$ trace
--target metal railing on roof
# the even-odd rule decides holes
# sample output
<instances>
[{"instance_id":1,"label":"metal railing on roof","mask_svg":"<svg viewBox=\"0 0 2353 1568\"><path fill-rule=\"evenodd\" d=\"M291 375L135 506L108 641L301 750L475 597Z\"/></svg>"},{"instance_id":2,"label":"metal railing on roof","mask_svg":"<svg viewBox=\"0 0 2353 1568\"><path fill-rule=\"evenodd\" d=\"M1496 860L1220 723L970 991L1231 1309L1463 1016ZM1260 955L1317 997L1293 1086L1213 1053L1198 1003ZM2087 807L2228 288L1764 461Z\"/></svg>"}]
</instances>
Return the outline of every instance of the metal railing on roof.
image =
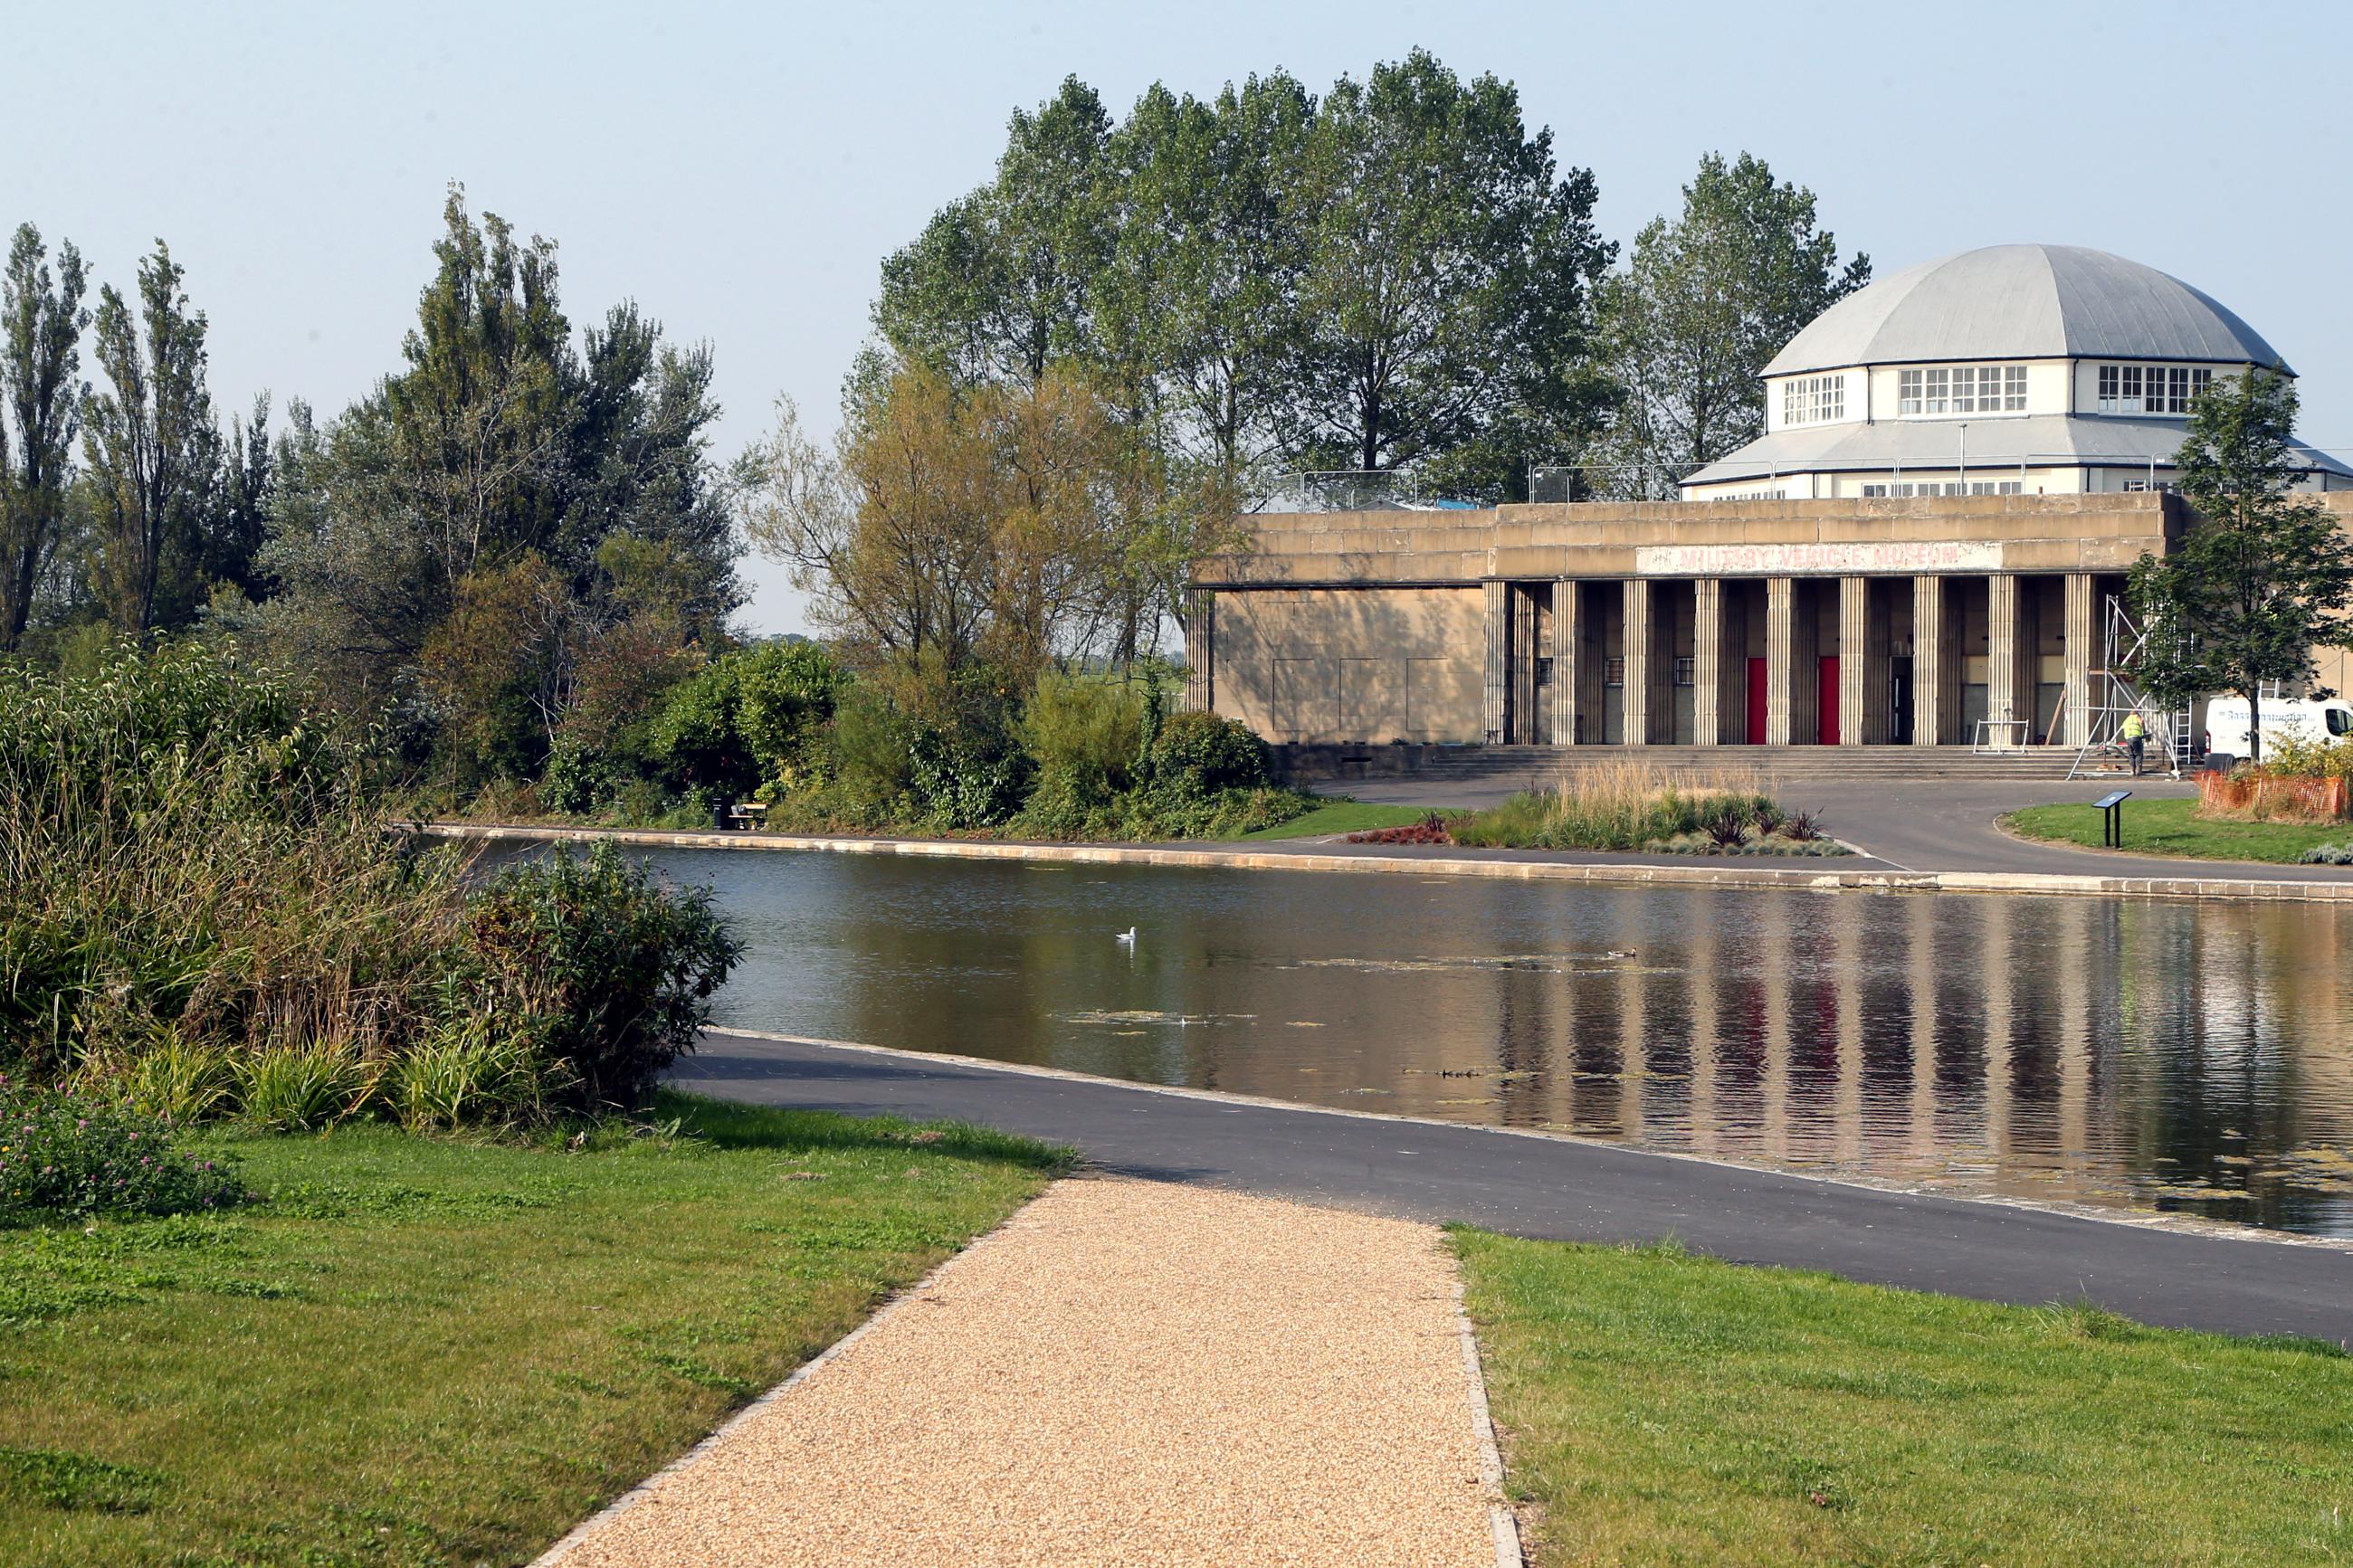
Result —
<instances>
[{"instance_id":1,"label":"metal railing on roof","mask_svg":"<svg viewBox=\"0 0 2353 1568\"><path fill-rule=\"evenodd\" d=\"M1410 470L1313 470L1277 475L1251 510L1258 513L1469 510L1480 502L1440 496L1426 490L1420 479Z\"/></svg>"}]
</instances>

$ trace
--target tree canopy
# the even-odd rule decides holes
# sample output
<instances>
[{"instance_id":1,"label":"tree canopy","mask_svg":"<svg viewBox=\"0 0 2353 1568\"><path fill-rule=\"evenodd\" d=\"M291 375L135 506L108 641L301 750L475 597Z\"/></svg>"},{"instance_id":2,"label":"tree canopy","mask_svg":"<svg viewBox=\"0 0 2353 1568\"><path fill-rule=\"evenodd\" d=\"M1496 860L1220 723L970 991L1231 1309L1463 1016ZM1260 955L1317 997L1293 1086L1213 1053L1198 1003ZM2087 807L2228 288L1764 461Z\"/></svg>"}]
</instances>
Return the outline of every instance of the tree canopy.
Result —
<instances>
[{"instance_id":1,"label":"tree canopy","mask_svg":"<svg viewBox=\"0 0 2353 1568\"><path fill-rule=\"evenodd\" d=\"M1714 153L1704 157L1676 219L1656 218L1636 237L1627 270L1605 284L1600 301L1606 371L1624 399L1604 450L1601 489L1634 499L1672 498L1679 479L1763 434L1762 373L1775 353L1821 310L1871 280L1870 258L1859 253L1841 264L1835 235L1818 227L1814 194L1776 177L1764 161L1744 153L1733 163Z\"/></svg>"},{"instance_id":2,"label":"tree canopy","mask_svg":"<svg viewBox=\"0 0 2353 1568\"><path fill-rule=\"evenodd\" d=\"M1592 225L1593 175L1557 165L1549 132L1525 126L1514 88L1489 75L1468 81L1419 50L1315 98L1287 73L1251 78L1207 101L1155 86L1115 127L1093 90L1073 79L1035 112L1016 113L993 180L943 209L914 242L885 260L874 321L890 356L932 367L962 386L997 382L1036 387L1057 362L1082 367L1117 412L1165 451L1173 466L1200 468L1245 492L1283 468L1421 467L1470 494L1515 494L1531 452L1587 438L1608 403L1606 387L1588 372L1594 289L1616 253Z\"/></svg>"},{"instance_id":3,"label":"tree canopy","mask_svg":"<svg viewBox=\"0 0 2353 1568\"><path fill-rule=\"evenodd\" d=\"M2328 510L2294 489L2307 472L2292 442L2298 400L2292 379L2280 370L2256 371L2218 381L2194 403L2178 463L2181 490L2193 510L2181 537L2162 557L2145 553L2132 573L2131 595L2152 632L2136 676L2146 691L2165 706L2177 707L2211 693L2230 692L2247 698L2259 753L2262 686L2311 677L2316 647L2353 647L2353 544Z\"/></svg>"}]
</instances>

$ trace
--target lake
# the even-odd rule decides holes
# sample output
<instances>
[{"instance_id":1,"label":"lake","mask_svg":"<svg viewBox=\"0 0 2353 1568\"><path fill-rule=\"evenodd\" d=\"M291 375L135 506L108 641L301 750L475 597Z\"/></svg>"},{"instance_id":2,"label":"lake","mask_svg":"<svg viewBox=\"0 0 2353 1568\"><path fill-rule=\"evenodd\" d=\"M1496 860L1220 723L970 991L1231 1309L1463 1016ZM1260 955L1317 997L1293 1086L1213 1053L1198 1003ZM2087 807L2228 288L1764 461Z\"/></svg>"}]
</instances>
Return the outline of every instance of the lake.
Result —
<instances>
[{"instance_id":1,"label":"lake","mask_svg":"<svg viewBox=\"0 0 2353 1568\"><path fill-rule=\"evenodd\" d=\"M2353 909L2338 906L1515 883L1456 878L1051 866L833 854L667 851L647 857L674 880L712 885L752 952L717 999L717 1021L746 1027L1054 1067L1121 1079L1463 1121L1542 1129L1785 1169L1887 1180L1927 1190L2181 1211L2316 1234L2353 1237Z\"/></svg>"}]
</instances>

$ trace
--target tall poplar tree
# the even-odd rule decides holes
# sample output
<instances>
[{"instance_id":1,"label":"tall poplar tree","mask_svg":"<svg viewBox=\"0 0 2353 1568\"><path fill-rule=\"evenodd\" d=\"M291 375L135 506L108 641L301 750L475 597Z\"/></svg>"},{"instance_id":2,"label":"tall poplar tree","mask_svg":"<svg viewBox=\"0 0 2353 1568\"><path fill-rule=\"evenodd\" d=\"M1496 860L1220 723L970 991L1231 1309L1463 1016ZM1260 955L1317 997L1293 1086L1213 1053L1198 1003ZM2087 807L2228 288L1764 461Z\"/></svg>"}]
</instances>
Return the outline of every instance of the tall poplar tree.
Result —
<instances>
[{"instance_id":1,"label":"tall poplar tree","mask_svg":"<svg viewBox=\"0 0 2353 1568\"><path fill-rule=\"evenodd\" d=\"M159 239L154 253L139 264L137 308L109 285L102 288L95 321L95 356L110 387L86 398L84 447L99 506L99 595L118 632L135 637L156 625L157 593L166 553L192 538L217 466L219 439L206 387L206 317L189 309L183 271Z\"/></svg>"},{"instance_id":2,"label":"tall poplar tree","mask_svg":"<svg viewBox=\"0 0 2353 1568\"><path fill-rule=\"evenodd\" d=\"M86 279L82 259L70 241L60 242L54 274L38 229L27 223L15 231L0 288L0 391L15 430L11 451L7 422L0 422L0 652L14 651L22 641L42 575L58 540L70 478L72 447L79 426L83 390L78 383L80 337L90 318L81 303Z\"/></svg>"}]
</instances>

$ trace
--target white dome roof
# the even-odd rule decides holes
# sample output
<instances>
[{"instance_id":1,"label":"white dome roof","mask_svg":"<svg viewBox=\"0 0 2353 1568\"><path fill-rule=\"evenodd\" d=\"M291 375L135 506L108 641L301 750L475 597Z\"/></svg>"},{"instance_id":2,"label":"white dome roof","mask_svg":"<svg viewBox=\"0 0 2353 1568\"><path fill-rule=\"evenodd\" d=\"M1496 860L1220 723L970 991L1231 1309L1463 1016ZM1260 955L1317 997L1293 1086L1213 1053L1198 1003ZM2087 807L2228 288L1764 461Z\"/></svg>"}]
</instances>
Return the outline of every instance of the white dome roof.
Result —
<instances>
[{"instance_id":1,"label":"white dome roof","mask_svg":"<svg viewBox=\"0 0 2353 1568\"><path fill-rule=\"evenodd\" d=\"M2208 295L2166 274L2103 251L2076 247L2011 245L1983 247L1917 265L1873 282L1834 304L1800 331L1765 369L1767 376L1860 365L1982 359L2109 357L2131 359L2281 364L2280 355L2245 322Z\"/></svg>"}]
</instances>

